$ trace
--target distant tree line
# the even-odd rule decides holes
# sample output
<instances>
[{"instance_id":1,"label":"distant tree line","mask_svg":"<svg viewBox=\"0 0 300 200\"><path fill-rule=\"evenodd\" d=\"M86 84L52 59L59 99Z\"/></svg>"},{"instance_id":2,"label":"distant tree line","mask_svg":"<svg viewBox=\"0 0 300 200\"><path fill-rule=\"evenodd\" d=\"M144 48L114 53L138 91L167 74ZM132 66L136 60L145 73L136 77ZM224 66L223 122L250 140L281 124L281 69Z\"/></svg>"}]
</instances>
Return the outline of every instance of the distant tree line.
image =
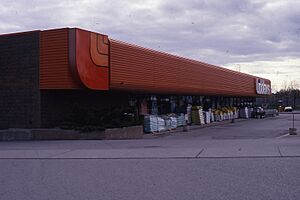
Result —
<instances>
[{"instance_id":1,"label":"distant tree line","mask_svg":"<svg viewBox=\"0 0 300 200\"><path fill-rule=\"evenodd\" d=\"M300 90L298 89L292 88L288 88L286 89L282 89L275 94L275 99L276 99L278 104L282 104L284 106L291 106L295 109L300 109Z\"/></svg>"},{"instance_id":2,"label":"distant tree line","mask_svg":"<svg viewBox=\"0 0 300 200\"><path fill-rule=\"evenodd\" d=\"M300 88L296 81L290 81L288 84L285 80L281 90L267 97L261 97L257 98L256 103L261 106L261 105L267 108L277 108L280 106L286 107L287 106L292 106L294 110L295 109L296 109L300 110Z\"/></svg>"}]
</instances>

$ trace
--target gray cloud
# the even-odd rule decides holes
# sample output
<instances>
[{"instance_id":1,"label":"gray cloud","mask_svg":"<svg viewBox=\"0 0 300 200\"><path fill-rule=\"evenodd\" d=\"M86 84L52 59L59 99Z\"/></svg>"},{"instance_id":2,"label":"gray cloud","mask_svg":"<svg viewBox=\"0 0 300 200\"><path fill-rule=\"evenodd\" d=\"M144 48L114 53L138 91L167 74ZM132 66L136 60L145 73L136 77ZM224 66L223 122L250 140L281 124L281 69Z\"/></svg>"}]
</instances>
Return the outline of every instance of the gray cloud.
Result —
<instances>
[{"instance_id":1,"label":"gray cloud","mask_svg":"<svg viewBox=\"0 0 300 200\"><path fill-rule=\"evenodd\" d=\"M20 0L2 0L0 6L0 33L4 33L37 29L45 29L61 27L78 27L107 34L112 38L187 57L230 68L235 69L237 65L245 65L244 72L259 75L259 71L264 75L271 79L277 79L279 71L284 71L282 62L287 69L287 73L291 72L289 79L294 80L300 77L296 74L292 73L293 67L287 68L289 60L299 58L300 32L300 15L298 11L300 2L289 0L228 0L224 1L214 0L191 0L187 1L179 0L133 0L129 1L123 0L104 1L96 0L53 0L49 1L35 0L30 1ZM266 66L262 73L260 61Z\"/></svg>"}]
</instances>

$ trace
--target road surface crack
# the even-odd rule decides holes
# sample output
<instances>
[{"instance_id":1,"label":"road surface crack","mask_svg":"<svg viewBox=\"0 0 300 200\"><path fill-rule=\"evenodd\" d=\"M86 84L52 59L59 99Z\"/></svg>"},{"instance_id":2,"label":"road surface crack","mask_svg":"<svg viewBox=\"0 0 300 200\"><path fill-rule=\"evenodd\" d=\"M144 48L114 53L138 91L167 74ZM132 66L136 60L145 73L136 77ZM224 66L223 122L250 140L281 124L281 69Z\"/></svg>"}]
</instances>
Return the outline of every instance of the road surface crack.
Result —
<instances>
[{"instance_id":1,"label":"road surface crack","mask_svg":"<svg viewBox=\"0 0 300 200\"><path fill-rule=\"evenodd\" d=\"M199 153L195 156L195 158L199 158L200 154L204 151L204 148L202 148Z\"/></svg>"},{"instance_id":2,"label":"road surface crack","mask_svg":"<svg viewBox=\"0 0 300 200\"><path fill-rule=\"evenodd\" d=\"M279 147L278 145L277 148L280 156L283 157L283 156Z\"/></svg>"}]
</instances>

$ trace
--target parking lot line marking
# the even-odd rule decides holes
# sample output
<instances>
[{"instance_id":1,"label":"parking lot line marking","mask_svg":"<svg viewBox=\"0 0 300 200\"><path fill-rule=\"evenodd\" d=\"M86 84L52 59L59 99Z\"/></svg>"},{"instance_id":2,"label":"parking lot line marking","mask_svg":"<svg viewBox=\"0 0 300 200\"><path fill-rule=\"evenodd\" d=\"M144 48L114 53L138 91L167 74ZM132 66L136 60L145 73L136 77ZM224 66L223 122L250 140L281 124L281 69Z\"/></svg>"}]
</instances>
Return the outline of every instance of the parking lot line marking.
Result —
<instances>
[{"instance_id":1,"label":"parking lot line marking","mask_svg":"<svg viewBox=\"0 0 300 200\"><path fill-rule=\"evenodd\" d=\"M288 133L277 137L277 139L278 139L289 136L291 134Z\"/></svg>"}]
</instances>

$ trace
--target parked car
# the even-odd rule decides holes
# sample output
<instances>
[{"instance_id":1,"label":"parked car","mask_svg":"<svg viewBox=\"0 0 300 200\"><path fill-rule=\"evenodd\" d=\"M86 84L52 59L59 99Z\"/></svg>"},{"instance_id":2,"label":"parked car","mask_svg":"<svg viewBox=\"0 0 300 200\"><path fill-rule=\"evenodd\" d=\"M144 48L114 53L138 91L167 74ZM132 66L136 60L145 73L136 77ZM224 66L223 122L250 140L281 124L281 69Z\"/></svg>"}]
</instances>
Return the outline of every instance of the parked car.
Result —
<instances>
[{"instance_id":1,"label":"parked car","mask_svg":"<svg viewBox=\"0 0 300 200\"><path fill-rule=\"evenodd\" d=\"M256 107L253 109L252 116L255 118L261 118L265 117L266 114L263 108L261 107Z\"/></svg>"},{"instance_id":2,"label":"parked car","mask_svg":"<svg viewBox=\"0 0 300 200\"><path fill-rule=\"evenodd\" d=\"M284 108L284 112L292 112L293 110L294 109L290 106L288 106Z\"/></svg>"}]
</instances>

